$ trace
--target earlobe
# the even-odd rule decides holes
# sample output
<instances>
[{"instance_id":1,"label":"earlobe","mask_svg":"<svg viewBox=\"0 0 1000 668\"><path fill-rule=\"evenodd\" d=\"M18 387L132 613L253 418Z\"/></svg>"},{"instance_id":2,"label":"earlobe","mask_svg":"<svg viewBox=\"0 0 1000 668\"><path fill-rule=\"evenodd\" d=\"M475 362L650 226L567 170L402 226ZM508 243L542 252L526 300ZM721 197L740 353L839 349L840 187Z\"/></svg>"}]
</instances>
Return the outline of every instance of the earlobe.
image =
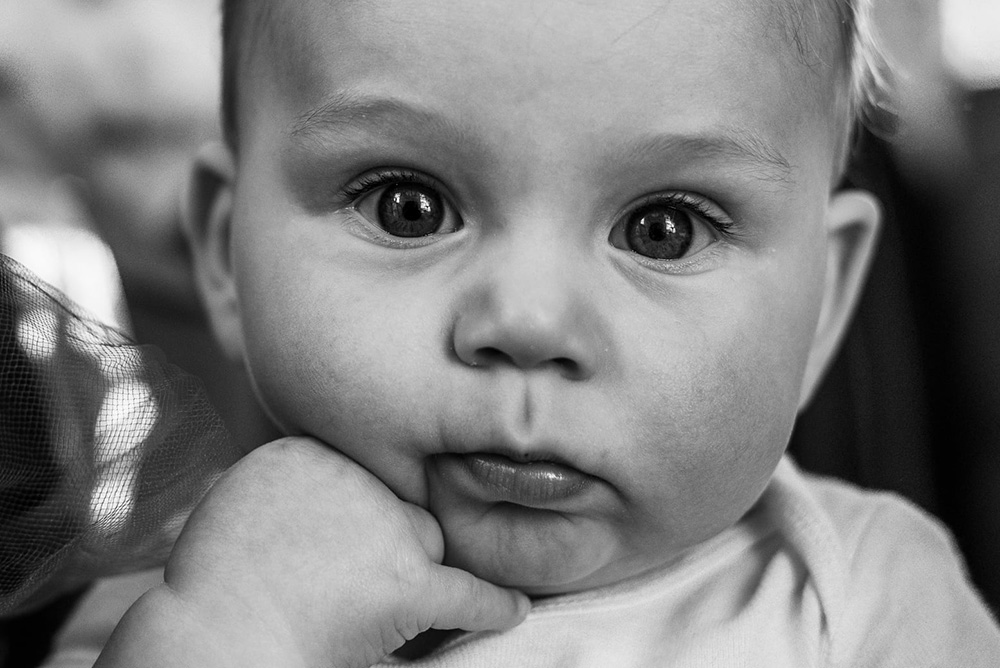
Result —
<instances>
[{"instance_id":1,"label":"earlobe","mask_svg":"<svg viewBox=\"0 0 1000 668\"><path fill-rule=\"evenodd\" d=\"M234 158L229 148L220 143L212 143L200 148L192 168L184 204L184 227L192 252L196 283L216 338L229 358L236 360L241 359L243 347L241 322L230 254L230 238L236 170Z\"/></svg>"},{"instance_id":2,"label":"earlobe","mask_svg":"<svg viewBox=\"0 0 1000 668\"><path fill-rule=\"evenodd\" d=\"M862 293L869 266L874 256L882 215L878 200L870 193L860 190L845 190L834 193L831 197L826 218L827 244L827 262L823 302L806 370L799 402L800 410L809 402L825 371L835 354Z\"/></svg>"}]
</instances>

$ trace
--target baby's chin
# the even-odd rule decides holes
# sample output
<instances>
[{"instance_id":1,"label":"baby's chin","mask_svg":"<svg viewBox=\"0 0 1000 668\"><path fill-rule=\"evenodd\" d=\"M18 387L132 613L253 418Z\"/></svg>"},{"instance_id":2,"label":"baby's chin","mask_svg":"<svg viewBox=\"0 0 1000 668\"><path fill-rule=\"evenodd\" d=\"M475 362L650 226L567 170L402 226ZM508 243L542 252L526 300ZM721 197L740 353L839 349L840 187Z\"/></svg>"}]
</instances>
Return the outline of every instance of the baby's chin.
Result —
<instances>
[{"instance_id":1,"label":"baby's chin","mask_svg":"<svg viewBox=\"0 0 1000 668\"><path fill-rule=\"evenodd\" d=\"M445 539L445 564L466 570L483 579L498 585L517 589L531 596L546 596L576 592L615 582L632 574L618 570L619 549L612 537L596 526L588 526L593 520L568 518L557 513L510 505L498 505L472 523L463 522L461 516L439 516Z\"/></svg>"}]
</instances>

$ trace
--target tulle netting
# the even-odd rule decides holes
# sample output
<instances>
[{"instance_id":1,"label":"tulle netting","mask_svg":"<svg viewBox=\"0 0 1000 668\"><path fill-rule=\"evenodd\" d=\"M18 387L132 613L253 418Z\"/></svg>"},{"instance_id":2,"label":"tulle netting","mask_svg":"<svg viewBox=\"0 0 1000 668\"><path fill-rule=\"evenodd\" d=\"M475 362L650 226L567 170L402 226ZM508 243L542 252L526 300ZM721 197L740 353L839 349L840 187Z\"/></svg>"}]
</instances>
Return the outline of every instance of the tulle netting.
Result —
<instances>
[{"instance_id":1,"label":"tulle netting","mask_svg":"<svg viewBox=\"0 0 1000 668\"><path fill-rule=\"evenodd\" d=\"M20 610L100 576L130 571L162 563L192 509L215 480L240 455L198 380L167 361L156 347L135 344L128 336L95 320L11 258L0 256L0 614Z\"/></svg>"}]
</instances>

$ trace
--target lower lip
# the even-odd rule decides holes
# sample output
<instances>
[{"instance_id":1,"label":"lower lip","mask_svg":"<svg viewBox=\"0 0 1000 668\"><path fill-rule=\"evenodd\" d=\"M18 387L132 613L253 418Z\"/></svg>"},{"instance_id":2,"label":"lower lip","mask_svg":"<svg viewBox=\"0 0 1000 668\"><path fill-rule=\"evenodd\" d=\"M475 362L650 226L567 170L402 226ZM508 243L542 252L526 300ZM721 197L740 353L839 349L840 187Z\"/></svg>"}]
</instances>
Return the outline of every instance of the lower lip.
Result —
<instances>
[{"instance_id":1,"label":"lower lip","mask_svg":"<svg viewBox=\"0 0 1000 668\"><path fill-rule=\"evenodd\" d=\"M580 495L593 484L593 478L573 468L550 462L518 462L503 456L486 454L446 455L441 462L442 472L460 485L465 492L484 501L510 503L532 507L542 507Z\"/></svg>"}]
</instances>

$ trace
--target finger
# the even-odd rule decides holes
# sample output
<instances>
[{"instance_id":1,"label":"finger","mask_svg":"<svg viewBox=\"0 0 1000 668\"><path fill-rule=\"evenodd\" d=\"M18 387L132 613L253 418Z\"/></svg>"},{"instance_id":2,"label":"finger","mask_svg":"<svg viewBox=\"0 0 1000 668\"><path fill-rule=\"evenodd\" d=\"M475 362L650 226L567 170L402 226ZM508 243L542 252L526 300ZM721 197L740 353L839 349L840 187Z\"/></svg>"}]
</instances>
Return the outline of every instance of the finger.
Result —
<instances>
[{"instance_id":1,"label":"finger","mask_svg":"<svg viewBox=\"0 0 1000 668\"><path fill-rule=\"evenodd\" d=\"M496 586L463 570L443 566L435 569L435 580L428 602L428 609L432 611L431 627L439 629L462 629L470 631L503 630L516 626L524 620L531 607L528 597L521 592Z\"/></svg>"},{"instance_id":2,"label":"finger","mask_svg":"<svg viewBox=\"0 0 1000 668\"><path fill-rule=\"evenodd\" d=\"M413 531L416 535L424 551L432 562L440 564L444 557L444 538L439 524L432 514L416 505L404 503L403 507Z\"/></svg>"}]
</instances>

